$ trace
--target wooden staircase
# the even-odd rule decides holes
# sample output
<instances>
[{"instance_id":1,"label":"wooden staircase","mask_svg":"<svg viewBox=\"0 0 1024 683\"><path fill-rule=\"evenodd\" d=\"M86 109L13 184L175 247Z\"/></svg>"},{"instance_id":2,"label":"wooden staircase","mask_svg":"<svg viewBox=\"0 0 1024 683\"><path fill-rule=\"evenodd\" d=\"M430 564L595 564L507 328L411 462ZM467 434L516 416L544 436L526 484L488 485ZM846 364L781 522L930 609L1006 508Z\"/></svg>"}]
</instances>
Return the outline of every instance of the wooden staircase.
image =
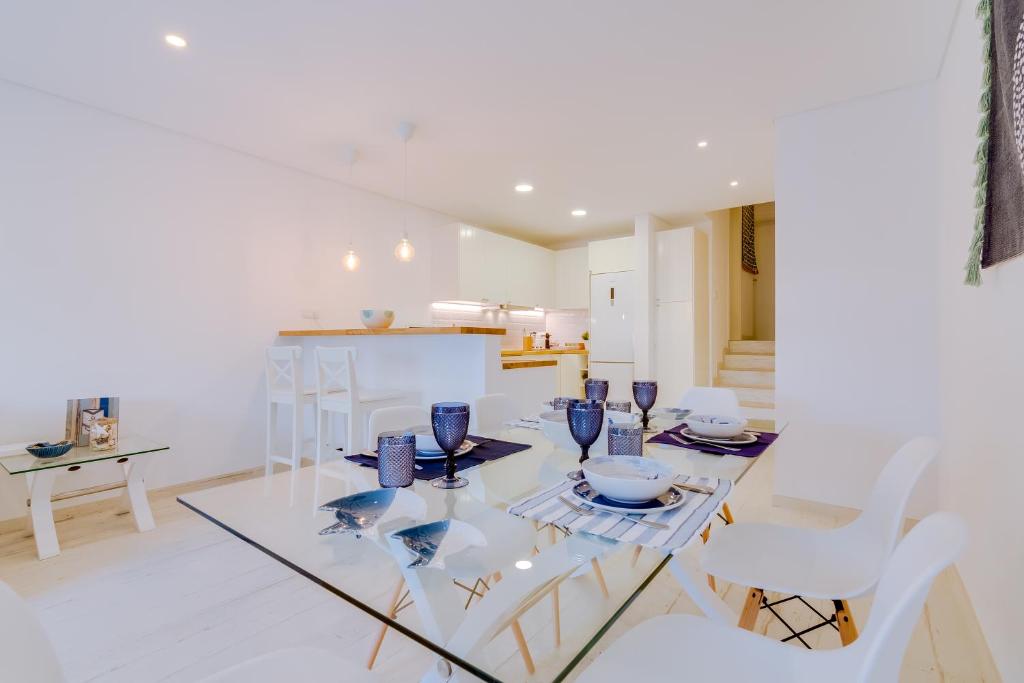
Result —
<instances>
[{"instance_id":1,"label":"wooden staircase","mask_svg":"<svg viewBox=\"0 0 1024 683\"><path fill-rule=\"evenodd\" d=\"M733 340L729 342L715 381L715 385L729 388L736 392L742 408L774 410L775 364L775 341Z\"/></svg>"}]
</instances>

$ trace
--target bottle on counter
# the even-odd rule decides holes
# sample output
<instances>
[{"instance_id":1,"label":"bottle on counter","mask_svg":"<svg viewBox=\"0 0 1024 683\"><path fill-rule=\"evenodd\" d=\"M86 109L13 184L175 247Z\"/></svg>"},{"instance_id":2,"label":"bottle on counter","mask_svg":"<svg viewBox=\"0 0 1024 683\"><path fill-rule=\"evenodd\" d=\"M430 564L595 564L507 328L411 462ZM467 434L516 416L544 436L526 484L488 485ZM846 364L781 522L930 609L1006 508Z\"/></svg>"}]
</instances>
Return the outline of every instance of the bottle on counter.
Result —
<instances>
[{"instance_id":1,"label":"bottle on counter","mask_svg":"<svg viewBox=\"0 0 1024 683\"><path fill-rule=\"evenodd\" d=\"M544 335L544 348L546 349L550 349L551 347L551 335L548 331Z\"/></svg>"}]
</instances>

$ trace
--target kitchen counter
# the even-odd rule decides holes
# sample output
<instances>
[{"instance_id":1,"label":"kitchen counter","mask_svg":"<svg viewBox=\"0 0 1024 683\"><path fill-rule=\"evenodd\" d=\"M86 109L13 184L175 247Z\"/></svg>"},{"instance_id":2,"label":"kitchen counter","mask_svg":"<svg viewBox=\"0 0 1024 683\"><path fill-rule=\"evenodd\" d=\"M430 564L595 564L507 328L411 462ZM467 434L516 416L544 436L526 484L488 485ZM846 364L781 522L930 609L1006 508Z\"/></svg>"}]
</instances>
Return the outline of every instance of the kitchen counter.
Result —
<instances>
[{"instance_id":1,"label":"kitchen counter","mask_svg":"<svg viewBox=\"0 0 1024 683\"><path fill-rule=\"evenodd\" d=\"M516 360L512 361L502 361L502 370L508 370L528 368L547 367L555 367L559 363L555 360Z\"/></svg>"},{"instance_id":2,"label":"kitchen counter","mask_svg":"<svg viewBox=\"0 0 1024 683\"><path fill-rule=\"evenodd\" d=\"M585 355L589 352L584 349L535 349L528 350L501 349L501 357L518 356L522 356L571 355Z\"/></svg>"},{"instance_id":3,"label":"kitchen counter","mask_svg":"<svg viewBox=\"0 0 1024 683\"><path fill-rule=\"evenodd\" d=\"M412 335L488 335L503 336L507 331L503 328L455 326L451 327L417 327L374 329L363 328L339 329L282 330L278 332L279 336L286 337L335 336L371 336Z\"/></svg>"}]
</instances>

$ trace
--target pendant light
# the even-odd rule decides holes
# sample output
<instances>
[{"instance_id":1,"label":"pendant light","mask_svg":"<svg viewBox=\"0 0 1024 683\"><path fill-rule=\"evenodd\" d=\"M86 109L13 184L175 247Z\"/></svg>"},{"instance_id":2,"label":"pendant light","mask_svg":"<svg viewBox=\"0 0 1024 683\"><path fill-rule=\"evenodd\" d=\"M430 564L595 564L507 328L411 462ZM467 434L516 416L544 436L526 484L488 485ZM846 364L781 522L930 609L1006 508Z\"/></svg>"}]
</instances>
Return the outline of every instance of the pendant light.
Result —
<instances>
[{"instance_id":1,"label":"pendant light","mask_svg":"<svg viewBox=\"0 0 1024 683\"><path fill-rule=\"evenodd\" d=\"M348 245L348 250L342 260L343 267L349 272L353 272L359 269L360 260L354 249L351 240ZM354 173L354 163L358 157L358 153L355 147L351 145L347 145L343 150L343 157L347 160L350 170L350 185L354 185L353 181Z\"/></svg>"},{"instance_id":2,"label":"pendant light","mask_svg":"<svg viewBox=\"0 0 1024 683\"><path fill-rule=\"evenodd\" d=\"M415 250L408 238L407 221L407 214L408 210L407 201L408 169L408 141L412 136L415 126L409 122L401 122L398 127L398 133L403 141L403 204L402 208L403 218L403 234L393 253L399 262L409 262L415 257Z\"/></svg>"}]
</instances>

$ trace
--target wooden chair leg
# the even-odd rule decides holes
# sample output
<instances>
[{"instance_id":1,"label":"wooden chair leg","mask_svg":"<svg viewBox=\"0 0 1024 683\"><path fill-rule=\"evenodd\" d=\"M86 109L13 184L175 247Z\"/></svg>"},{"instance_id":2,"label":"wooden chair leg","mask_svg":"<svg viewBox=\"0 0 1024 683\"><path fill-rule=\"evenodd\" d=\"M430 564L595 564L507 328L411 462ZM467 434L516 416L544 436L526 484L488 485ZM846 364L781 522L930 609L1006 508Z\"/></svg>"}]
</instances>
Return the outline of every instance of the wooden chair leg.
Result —
<instances>
[{"instance_id":1,"label":"wooden chair leg","mask_svg":"<svg viewBox=\"0 0 1024 683\"><path fill-rule=\"evenodd\" d=\"M853 616L848 603L846 600L836 600L834 602L837 621L841 641L844 646L851 645L858 637L858 631L854 621Z\"/></svg>"},{"instance_id":2,"label":"wooden chair leg","mask_svg":"<svg viewBox=\"0 0 1024 683\"><path fill-rule=\"evenodd\" d=\"M367 664L367 668L372 670L375 660L378 655L388 628L387 624L382 624L378 636L372 649ZM390 604L388 613L390 618L395 618L405 583L404 578L400 578L397 584Z\"/></svg>"},{"instance_id":3,"label":"wooden chair leg","mask_svg":"<svg viewBox=\"0 0 1024 683\"><path fill-rule=\"evenodd\" d=\"M592 558L591 562L594 573L604 597L609 598L609 592L599 563L597 558Z\"/></svg>"},{"instance_id":4,"label":"wooden chair leg","mask_svg":"<svg viewBox=\"0 0 1024 683\"><path fill-rule=\"evenodd\" d=\"M554 526L549 524L548 527L549 544L554 545L557 541L557 537L556 530Z\"/></svg>"},{"instance_id":5,"label":"wooden chair leg","mask_svg":"<svg viewBox=\"0 0 1024 683\"><path fill-rule=\"evenodd\" d=\"M748 593L738 624L739 627L748 630L753 630L760 610L763 594L763 590L758 588L751 588Z\"/></svg>"},{"instance_id":6,"label":"wooden chair leg","mask_svg":"<svg viewBox=\"0 0 1024 683\"><path fill-rule=\"evenodd\" d=\"M554 641L555 647L559 647L561 642L560 635L560 603L559 586L556 584L552 592L553 623L554 633Z\"/></svg>"},{"instance_id":7,"label":"wooden chair leg","mask_svg":"<svg viewBox=\"0 0 1024 683\"><path fill-rule=\"evenodd\" d=\"M529 651L527 643L517 618L511 622L510 626L516 641L522 658L528 673L532 676L535 672L535 666Z\"/></svg>"},{"instance_id":8,"label":"wooden chair leg","mask_svg":"<svg viewBox=\"0 0 1024 683\"><path fill-rule=\"evenodd\" d=\"M709 574L708 573L707 578L708 584L712 591L717 591L715 577ZM711 528L709 524L708 526L701 534L702 542L706 544L710 536Z\"/></svg>"},{"instance_id":9,"label":"wooden chair leg","mask_svg":"<svg viewBox=\"0 0 1024 683\"><path fill-rule=\"evenodd\" d=\"M728 503L723 503L722 510L722 514L725 519L725 524L733 524L734 520Z\"/></svg>"},{"instance_id":10,"label":"wooden chair leg","mask_svg":"<svg viewBox=\"0 0 1024 683\"><path fill-rule=\"evenodd\" d=\"M637 564L642 550L642 546L637 545L634 550L631 565L634 568Z\"/></svg>"}]
</instances>

